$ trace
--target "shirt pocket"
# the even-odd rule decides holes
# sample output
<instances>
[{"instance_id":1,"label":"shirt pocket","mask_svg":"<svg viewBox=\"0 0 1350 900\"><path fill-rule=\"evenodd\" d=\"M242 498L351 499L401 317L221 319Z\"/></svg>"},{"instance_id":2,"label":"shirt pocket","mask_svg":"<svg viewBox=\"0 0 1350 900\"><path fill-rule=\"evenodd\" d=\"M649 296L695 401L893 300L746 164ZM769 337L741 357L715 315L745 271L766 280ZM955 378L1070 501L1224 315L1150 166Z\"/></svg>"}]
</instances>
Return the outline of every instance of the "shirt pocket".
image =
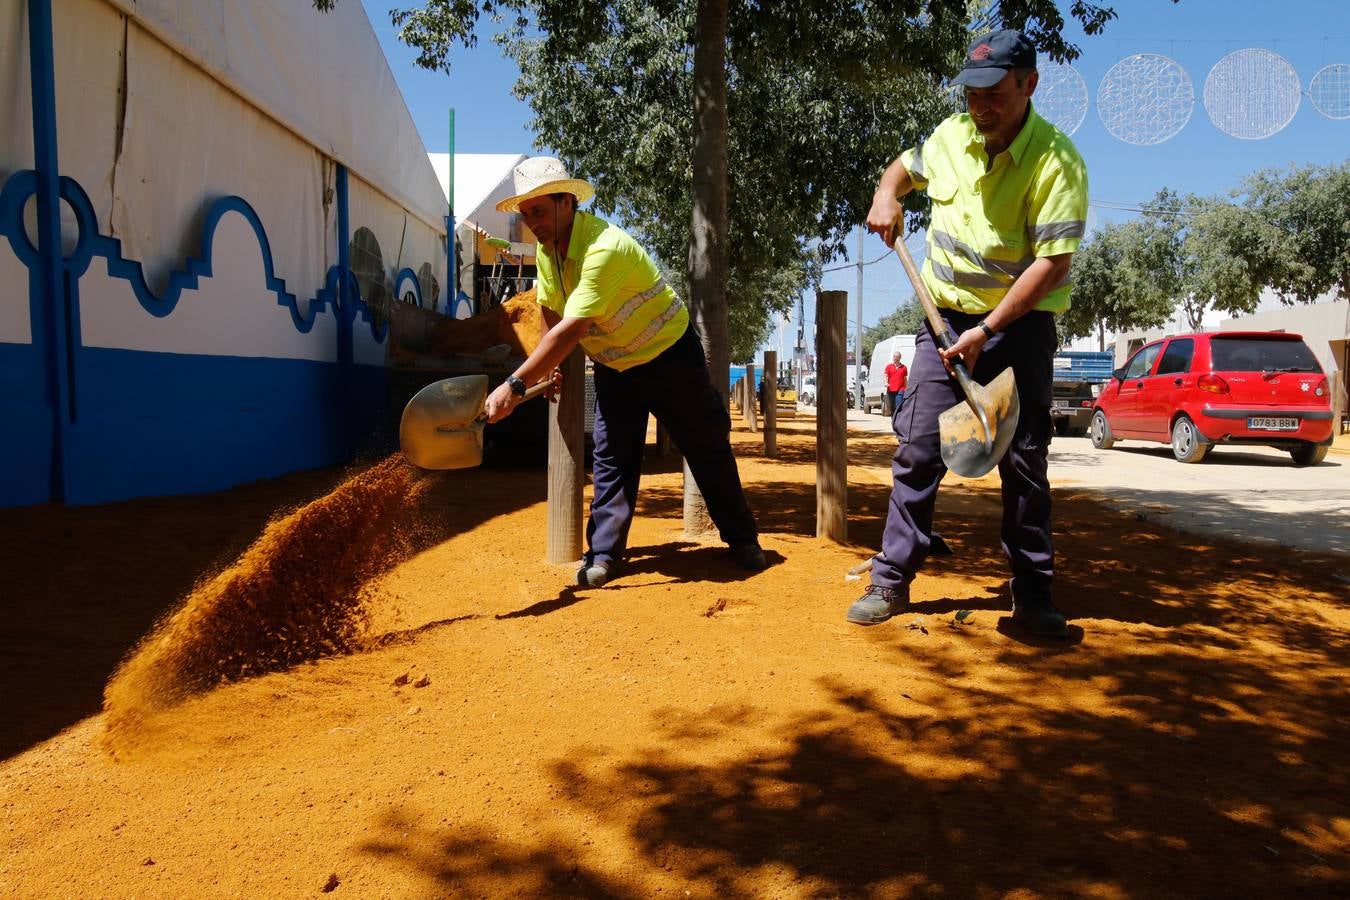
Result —
<instances>
[{"instance_id":1,"label":"shirt pocket","mask_svg":"<svg viewBox=\"0 0 1350 900\"><path fill-rule=\"evenodd\" d=\"M942 178L936 178L929 181L926 192L933 202L944 204L949 204L955 199L958 192L958 186L955 181Z\"/></svg>"},{"instance_id":2,"label":"shirt pocket","mask_svg":"<svg viewBox=\"0 0 1350 900\"><path fill-rule=\"evenodd\" d=\"M1020 198L1014 197L1005 199L994 195L988 195L984 205L985 217L997 243L1006 248L1014 250L1022 250L1030 246L1027 231L1027 208Z\"/></svg>"}]
</instances>

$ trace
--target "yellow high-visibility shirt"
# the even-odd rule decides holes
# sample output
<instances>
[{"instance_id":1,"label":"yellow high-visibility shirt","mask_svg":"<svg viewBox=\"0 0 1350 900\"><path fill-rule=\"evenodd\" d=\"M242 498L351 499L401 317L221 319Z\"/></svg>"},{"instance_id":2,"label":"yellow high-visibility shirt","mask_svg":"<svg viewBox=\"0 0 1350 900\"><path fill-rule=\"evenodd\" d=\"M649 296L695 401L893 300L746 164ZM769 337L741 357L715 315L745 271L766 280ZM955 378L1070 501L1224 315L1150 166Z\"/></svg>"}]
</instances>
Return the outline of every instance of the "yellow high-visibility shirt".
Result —
<instances>
[{"instance_id":1,"label":"yellow high-visibility shirt","mask_svg":"<svg viewBox=\"0 0 1350 900\"><path fill-rule=\"evenodd\" d=\"M590 359L620 371L648 362L675 343L689 326L688 311L664 280L649 254L630 236L621 229L593 215L578 211L575 215L567 253L560 275L556 261L539 244L536 253L538 302L562 317L589 317L594 320L580 344Z\"/></svg>"},{"instance_id":2,"label":"yellow high-visibility shirt","mask_svg":"<svg viewBox=\"0 0 1350 900\"><path fill-rule=\"evenodd\" d=\"M983 138L966 112L947 118L919 148L906 149L900 157L915 187L926 191L932 202L932 219L927 236L927 257L920 272L937 305L979 315L991 311L1036 258L1075 252L1085 234L1088 195L1086 166L1070 139L1031 108L1024 126L1010 146L989 163ZM1068 276L1038 303L1035 309L1059 313L1069 308L1070 285Z\"/></svg>"}]
</instances>

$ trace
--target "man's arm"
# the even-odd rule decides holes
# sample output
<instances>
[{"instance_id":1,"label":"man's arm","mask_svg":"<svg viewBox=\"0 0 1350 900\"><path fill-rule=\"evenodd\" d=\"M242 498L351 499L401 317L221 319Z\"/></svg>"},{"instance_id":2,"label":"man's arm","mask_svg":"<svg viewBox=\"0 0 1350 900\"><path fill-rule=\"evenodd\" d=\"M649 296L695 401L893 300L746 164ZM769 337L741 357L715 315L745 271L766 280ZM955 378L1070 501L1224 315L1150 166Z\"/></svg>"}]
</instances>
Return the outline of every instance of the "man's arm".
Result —
<instances>
[{"instance_id":1,"label":"man's arm","mask_svg":"<svg viewBox=\"0 0 1350 900\"><path fill-rule=\"evenodd\" d=\"M528 386L544 378L563 362L586 334L592 321L591 317L568 317L560 318L550 310L543 308L545 323L549 326L539 344L526 360L513 374ZM488 422L496 422L510 414L519 401L506 382L491 392L485 403Z\"/></svg>"},{"instance_id":2,"label":"man's arm","mask_svg":"<svg viewBox=\"0 0 1350 900\"><path fill-rule=\"evenodd\" d=\"M903 223L903 209L898 199L913 190L913 183L910 174L898 156L886 169L880 178L866 222L867 229L882 236L888 246L893 242L897 224Z\"/></svg>"},{"instance_id":3,"label":"man's arm","mask_svg":"<svg viewBox=\"0 0 1350 900\"><path fill-rule=\"evenodd\" d=\"M1063 282L1069 271L1073 254L1068 253L1047 257L1039 257L1019 276L995 309L983 321L994 332L1000 332L1031 310L1053 289ZM988 338L984 330L977 325L962 333L950 350L939 350L946 362L958 356L969 371L973 371L976 359Z\"/></svg>"}]
</instances>

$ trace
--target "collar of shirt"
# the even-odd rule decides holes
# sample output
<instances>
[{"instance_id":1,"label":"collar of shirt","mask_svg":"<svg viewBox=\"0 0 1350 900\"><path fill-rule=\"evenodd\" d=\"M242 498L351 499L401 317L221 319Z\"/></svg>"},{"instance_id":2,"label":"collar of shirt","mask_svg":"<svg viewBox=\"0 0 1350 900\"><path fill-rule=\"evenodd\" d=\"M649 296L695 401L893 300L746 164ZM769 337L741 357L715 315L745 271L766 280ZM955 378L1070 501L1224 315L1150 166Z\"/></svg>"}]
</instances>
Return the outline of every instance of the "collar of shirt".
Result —
<instances>
[{"instance_id":1,"label":"collar of shirt","mask_svg":"<svg viewBox=\"0 0 1350 900\"><path fill-rule=\"evenodd\" d=\"M1029 102L1027 116L1022 128L1005 151L1011 158L1014 164L1020 164L1036 131L1043 120L1035 110L1034 105ZM969 130L967 149L976 150L981 154L985 154L985 138L975 126L973 121L967 115L965 123Z\"/></svg>"},{"instance_id":2,"label":"collar of shirt","mask_svg":"<svg viewBox=\"0 0 1350 900\"><path fill-rule=\"evenodd\" d=\"M579 275L577 269L591 239L590 231L594 220L593 216L578 210L575 213L570 233L567 254L561 266L556 266L556 260L552 260L558 270L559 286L565 297L575 286ZM572 285L567 285L570 279Z\"/></svg>"}]
</instances>

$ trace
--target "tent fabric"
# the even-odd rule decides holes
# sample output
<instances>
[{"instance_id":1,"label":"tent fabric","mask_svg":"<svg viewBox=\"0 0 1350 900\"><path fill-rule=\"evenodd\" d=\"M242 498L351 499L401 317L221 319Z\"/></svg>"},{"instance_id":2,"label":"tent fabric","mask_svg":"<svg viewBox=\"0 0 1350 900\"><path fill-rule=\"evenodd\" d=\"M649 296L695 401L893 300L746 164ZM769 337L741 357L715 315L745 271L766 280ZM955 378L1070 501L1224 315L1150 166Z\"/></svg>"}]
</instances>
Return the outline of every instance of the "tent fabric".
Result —
<instances>
[{"instance_id":1,"label":"tent fabric","mask_svg":"<svg viewBox=\"0 0 1350 900\"><path fill-rule=\"evenodd\" d=\"M107 0L135 22L236 93L414 213L430 227L444 231L445 212L434 171L422 153L408 151L423 144L361 2L339 2L331 13L319 13L308 0L211 0ZM64 26L68 18L58 12L54 18Z\"/></svg>"},{"instance_id":2,"label":"tent fabric","mask_svg":"<svg viewBox=\"0 0 1350 900\"><path fill-rule=\"evenodd\" d=\"M0 3L0 83L8 86L6 90L0 92L0 183L14 171L33 168L33 149L31 87L29 65L27 3Z\"/></svg>"},{"instance_id":3,"label":"tent fabric","mask_svg":"<svg viewBox=\"0 0 1350 900\"><path fill-rule=\"evenodd\" d=\"M386 276L385 290L392 293L398 273L406 267L416 273L428 264L443 296L446 283L446 259L442 232L434 231L419 219L406 213L386 198L377 188L353 176L349 181L349 225L353 239L360 228L368 228L377 240L383 269ZM360 261L354 253L350 265L354 271L360 272ZM430 309L433 298L423 297L423 306ZM438 307L442 307L441 297L436 297Z\"/></svg>"},{"instance_id":4,"label":"tent fabric","mask_svg":"<svg viewBox=\"0 0 1350 900\"><path fill-rule=\"evenodd\" d=\"M318 151L238 97L134 22L128 22L126 46L126 106L120 153L116 163L110 233L122 240L125 257L142 261L152 289L162 290L171 272L200 253L200 220L213 199L233 194L245 198L260 216L286 288L300 297L302 314L308 312L305 304L321 288L329 265L336 262L335 238L324 196L333 187L331 170ZM90 98L104 104L107 98Z\"/></svg>"},{"instance_id":5,"label":"tent fabric","mask_svg":"<svg viewBox=\"0 0 1350 900\"><path fill-rule=\"evenodd\" d=\"M512 214L497 211L494 204L514 193L512 171L517 164L527 158L527 154L455 154L455 218L459 227L471 222L488 234L510 240ZM429 157L443 191L448 187L449 165L449 154L430 152ZM516 243L511 252L533 254L533 245ZM469 240L462 231L460 241Z\"/></svg>"}]
</instances>

